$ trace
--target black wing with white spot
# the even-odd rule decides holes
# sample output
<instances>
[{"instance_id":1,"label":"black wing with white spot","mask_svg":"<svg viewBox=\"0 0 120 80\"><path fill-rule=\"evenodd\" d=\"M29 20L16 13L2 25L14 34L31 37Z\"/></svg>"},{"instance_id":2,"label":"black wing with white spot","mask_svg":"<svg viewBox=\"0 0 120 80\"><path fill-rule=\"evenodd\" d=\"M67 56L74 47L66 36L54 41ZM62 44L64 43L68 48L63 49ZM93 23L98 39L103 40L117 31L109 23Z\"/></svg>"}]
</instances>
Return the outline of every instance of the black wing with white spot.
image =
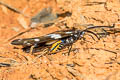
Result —
<instances>
[{"instance_id":1,"label":"black wing with white spot","mask_svg":"<svg viewBox=\"0 0 120 80\"><path fill-rule=\"evenodd\" d=\"M62 31L58 31L48 34L44 36L37 37L31 38L17 39L12 41L11 44L16 45L30 46L37 44L44 43L51 41L60 39L71 36L75 33L75 30L66 30Z\"/></svg>"}]
</instances>

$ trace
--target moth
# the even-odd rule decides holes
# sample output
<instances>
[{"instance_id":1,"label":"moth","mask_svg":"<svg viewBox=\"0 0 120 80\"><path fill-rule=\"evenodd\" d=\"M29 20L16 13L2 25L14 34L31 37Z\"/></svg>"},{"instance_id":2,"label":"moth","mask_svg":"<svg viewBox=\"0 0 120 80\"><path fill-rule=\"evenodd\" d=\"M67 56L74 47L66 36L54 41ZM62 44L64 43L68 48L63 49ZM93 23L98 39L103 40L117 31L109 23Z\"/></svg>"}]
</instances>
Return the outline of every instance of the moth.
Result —
<instances>
[{"instance_id":1,"label":"moth","mask_svg":"<svg viewBox=\"0 0 120 80\"><path fill-rule=\"evenodd\" d=\"M93 27L89 27L83 30L76 29L74 28L75 29L63 30L54 32L43 36L31 38L17 39L13 40L11 43L11 44L16 45L21 45L24 47L22 48L23 50L24 51L28 53L31 51L31 47L33 47L32 52L33 53L40 52L42 49L47 47L48 49L48 53L55 53L65 48L65 47L69 47L69 53L70 53L73 43L77 42L76 41L81 39L84 38L84 35L88 35L92 37L94 40L94 36L93 38L94 35L99 41L101 37L101 35L107 35L115 33L120 32L120 28L119 30L114 28L114 26L91 26Z\"/></svg>"}]
</instances>

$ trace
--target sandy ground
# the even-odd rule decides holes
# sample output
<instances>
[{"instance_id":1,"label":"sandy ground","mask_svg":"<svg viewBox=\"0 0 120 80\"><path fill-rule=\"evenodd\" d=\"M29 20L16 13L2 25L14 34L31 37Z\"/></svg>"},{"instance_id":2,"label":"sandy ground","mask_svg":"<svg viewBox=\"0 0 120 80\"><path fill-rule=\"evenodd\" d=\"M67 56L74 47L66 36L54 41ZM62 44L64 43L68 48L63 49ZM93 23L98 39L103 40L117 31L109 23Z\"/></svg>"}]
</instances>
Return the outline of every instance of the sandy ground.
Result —
<instances>
[{"instance_id":1,"label":"sandy ground","mask_svg":"<svg viewBox=\"0 0 120 80\"><path fill-rule=\"evenodd\" d=\"M85 37L92 43L88 42L83 43L79 39L73 46L73 48L80 48L75 52L71 52L69 56L65 55L63 55L67 50L66 48L66 51L62 50L62 51L52 55L45 56L38 58L32 54L23 52L21 48L17 49L14 49L14 45L9 44L15 39L9 40L11 38L17 34L28 29L31 22L30 21L31 17L32 17L44 8L46 8L50 7L53 9L53 13L59 13L70 12L73 14L70 16L62 17L58 20L63 20L63 23L59 22L55 25L45 28L42 27L44 26L38 26L37 29L33 29L21 35L16 37L16 39L21 38L27 38L40 36L59 30L64 30L65 28L64 23L66 23L69 28L73 27L76 24L93 24L97 26L106 26L111 25L115 23L115 28L120 28L120 23L119 25L120 19L119 15L120 13L120 1L118 0L99 0L101 1L95 0L0 0L1 1L17 9L23 13L17 13L5 7L4 5L0 4L0 63L7 63L11 65L7 67L0 67L0 80L120 80L120 34L111 35L101 39L102 40L95 41L90 38ZM48 59L49 56L51 60ZM76 27L80 28L79 26ZM39 51L38 54L40 53Z\"/></svg>"}]
</instances>

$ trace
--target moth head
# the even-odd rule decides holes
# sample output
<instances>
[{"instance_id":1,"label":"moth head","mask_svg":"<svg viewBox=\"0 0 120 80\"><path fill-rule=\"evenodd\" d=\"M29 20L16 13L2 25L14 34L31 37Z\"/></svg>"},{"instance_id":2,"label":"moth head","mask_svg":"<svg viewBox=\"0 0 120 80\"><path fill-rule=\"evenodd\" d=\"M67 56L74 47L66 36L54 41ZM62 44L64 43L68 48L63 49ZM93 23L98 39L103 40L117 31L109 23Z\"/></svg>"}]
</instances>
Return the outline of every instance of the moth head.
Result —
<instances>
[{"instance_id":1,"label":"moth head","mask_svg":"<svg viewBox=\"0 0 120 80\"><path fill-rule=\"evenodd\" d=\"M80 30L76 30L75 34L76 32L76 35L75 36L79 38L79 39L83 37L85 33L85 32Z\"/></svg>"}]
</instances>

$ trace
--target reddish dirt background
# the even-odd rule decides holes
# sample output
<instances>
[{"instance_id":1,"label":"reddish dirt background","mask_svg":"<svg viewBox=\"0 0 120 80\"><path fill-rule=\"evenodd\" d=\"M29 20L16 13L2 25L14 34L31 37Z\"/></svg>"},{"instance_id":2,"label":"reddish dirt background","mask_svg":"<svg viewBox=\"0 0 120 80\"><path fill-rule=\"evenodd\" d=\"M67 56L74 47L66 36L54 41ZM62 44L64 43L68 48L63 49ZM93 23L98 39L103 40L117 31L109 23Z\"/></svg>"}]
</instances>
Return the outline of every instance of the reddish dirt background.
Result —
<instances>
[{"instance_id":1,"label":"reddish dirt background","mask_svg":"<svg viewBox=\"0 0 120 80\"><path fill-rule=\"evenodd\" d=\"M13 0L0 0L3 2L21 11L29 17L26 17L21 14L17 13L14 12L4 6L0 4L0 62L10 63L12 67L0 67L0 80L120 80L120 34L107 36L106 38L103 38L97 42L90 39L92 43L87 42L83 44L79 44L82 42L80 40L75 43L73 47L79 48L79 50L76 54L72 52L71 52L70 56L63 55L64 51L62 51L58 53L53 55L49 55L51 61L45 56L36 59L36 56L24 52L20 49L13 49L14 45L11 45L9 39L18 33L19 33L29 28L30 22L30 18L33 16L42 9L44 8L51 7L53 8L53 12L58 13L62 13L66 11L72 12L72 16L63 18L61 20L65 19L65 21L69 27L73 27L75 23L76 24L83 24L106 25L106 26L114 24L115 22L115 27L120 28L119 22L120 18L119 19L120 9L120 1L118 0L100 0L98 3L98 0ZM46 28L40 27L32 30L23 34L23 35L16 37L17 38L23 38L34 37L43 35L59 30L64 29L63 25L60 29L57 25L53 25L53 26ZM114 51L113 52L105 51L106 50ZM89 49L91 48L99 48L97 49ZM23 27L26 26L27 28ZM22 22L19 21L21 20Z\"/></svg>"}]
</instances>

